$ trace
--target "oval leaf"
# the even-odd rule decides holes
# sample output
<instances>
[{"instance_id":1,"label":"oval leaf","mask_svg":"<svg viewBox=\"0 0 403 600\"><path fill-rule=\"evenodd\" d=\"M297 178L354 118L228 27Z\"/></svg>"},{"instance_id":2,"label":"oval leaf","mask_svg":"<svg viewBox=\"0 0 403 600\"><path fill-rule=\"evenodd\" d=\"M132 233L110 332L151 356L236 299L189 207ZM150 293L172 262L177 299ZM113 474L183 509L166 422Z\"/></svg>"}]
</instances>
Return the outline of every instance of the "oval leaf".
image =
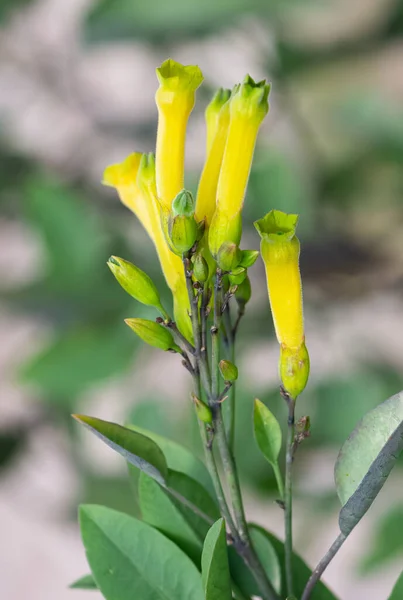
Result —
<instances>
[{"instance_id":1,"label":"oval leaf","mask_svg":"<svg viewBox=\"0 0 403 600\"><path fill-rule=\"evenodd\" d=\"M148 525L125 514L104 507L92 505L82 505L80 509L80 524L82 537L90 567L97 585L106 600L132 600L136 598L144 600L204 600L200 574L190 559L174 544L159 532Z\"/></svg>"},{"instance_id":2,"label":"oval leaf","mask_svg":"<svg viewBox=\"0 0 403 600\"><path fill-rule=\"evenodd\" d=\"M280 426L276 418L266 406L259 400L255 398L254 409L254 431L256 440L260 450L267 460L273 465L277 464L282 442L282 434Z\"/></svg>"},{"instance_id":3,"label":"oval leaf","mask_svg":"<svg viewBox=\"0 0 403 600\"><path fill-rule=\"evenodd\" d=\"M388 599L389 600L401 600L403 597L403 572L402 572L397 581L393 589L391 594Z\"/></svg>"},{"instance_id":4,"label":"oval leaf","mask_svg":"<svg viewBox=\"0 0 403 600\"><path fill-rule=\"evenodd\" d=\"M200 561L203 542L210 526L202 517L196 514L188 507L175 498L149 477L141 473L138 486L140 508L144 521L157 528L176 544L196 562ZM179 493L196 506L214 521L219 517L219 511L213 500L200 484L183 473L173 471L169 471L168 487Z\"/></svg>"},{"instance_id":5,"label":"oval leaf","mask_svg":"<svg viewBox=\"0 0 403 600\"><path fill-rule=\"evenodd\" d=\"M335 480L338 495L343 506L340 512L339 519L340 529L344 535L348 535L366 513L384 484L394 465L398 456L403 448L403 392L393 396L365 415L341 448L335 467Z\"/></svg>"},{"instance_id":6,"label":"oval leaf","mask_svg":"<svg viewBox=\"0 0 403 600\"><path fill-rule=\"evenodd\" d=\"M228 558L225 523L222 517L210 528L204 542L202 556L202 578L205 595L205 600L231 600L232 596Z\"/></svg>"},{"instance_id":7,"label":"oval leaf","mask_svg":"<svg viewBox=\"0 0 403 600\"><path fill-rule=\"evenodd\" d=\"M81 415L72 415L76 420L84 425L93 433L110 447L121 455L130 463L157 481L164 486L168 471L164 455L156 443L142 434L138 433L114 423L92 417Z\"/></svg>"},{"instance_id":8,"label":"oval leaf","mask_svg":"<svg viewBox=\"0 0 403 600\"><path fill-rule=\"evenodd\" d=\"M128 428L141 434L149 438L155 442L163 452L169 469L175 471L182 472L200 483L210 494L214 499L215 495L210 475L204 463L189 450L175 441L143 428L130 424Z\"/></svg>"}]
</instances>

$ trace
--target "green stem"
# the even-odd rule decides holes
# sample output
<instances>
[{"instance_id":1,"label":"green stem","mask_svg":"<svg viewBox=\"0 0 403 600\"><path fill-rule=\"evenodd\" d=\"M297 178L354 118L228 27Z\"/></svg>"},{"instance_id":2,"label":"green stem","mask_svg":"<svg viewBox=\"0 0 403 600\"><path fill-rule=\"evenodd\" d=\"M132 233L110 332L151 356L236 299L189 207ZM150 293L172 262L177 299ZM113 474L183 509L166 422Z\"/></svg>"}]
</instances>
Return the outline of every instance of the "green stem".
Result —
<instances>
[{"instance_id":1,"label":"green stem","mask_svg":"<svg viewBox=\"0 0 403 600\"><path fill-rule=\"evenodd\" d=\"M293 546L292 523L292 476L293 454L295 427L295 399L287 396L288 408L288 423L287 436L286 457L285 480L284 500L285 506L285 563L286 579L287 595L293 595L293 571L292 558Z\"/></svg>"},{"instance_id":2,"label":"green stem","mask_svg":"<svg viewBox=\"0 0 403 600\"><path fill-rule=\"evenodd\" d=\"M335 556L347 538L348 537L341 532L334 542L325 555L318 564L314 570L304 590L301 600L309 600L314 588L319 581L323 573L331 561Z\"/></svg>"},{"instance_id":3,"label":"green stem","mask_svg":"<svg viewBox=\"0 0 403 600\"><path fill-rule=\"evenodd\" d=\"M276 481L279 494L280 501L284 501L284 484L282 474L278 463L277 462L273 464L272 465Z\"/></svg>"},{"instance_id":4,"label":"green stem","mask_svg":"<svg viewBox=\"0 0 403 600\"><path fill-rule=\"evenodd\" d=\"M226 404L226 411L225 415L226 419L226 431L227 439L231 450L233 453L235 440L235 408L236 386L234 381L229 391L228 400ZM235 361L235 339L232 326L229 304L225 309L223 317L225 325L226 334L228 351L228 358L233 364Z\"/></svg>"}]
</instances>

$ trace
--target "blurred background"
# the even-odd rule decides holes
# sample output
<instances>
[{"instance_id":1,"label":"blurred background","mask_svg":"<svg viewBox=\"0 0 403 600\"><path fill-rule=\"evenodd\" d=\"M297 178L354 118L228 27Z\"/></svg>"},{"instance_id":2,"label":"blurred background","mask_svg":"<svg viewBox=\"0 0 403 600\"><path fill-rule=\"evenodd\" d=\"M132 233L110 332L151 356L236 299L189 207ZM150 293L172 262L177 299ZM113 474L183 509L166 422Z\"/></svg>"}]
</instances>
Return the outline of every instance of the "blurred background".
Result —
<instances>
[{"instance_id":1,"label":"blurred background","mask_svg":"<svg viewBox=\"0 0 403 600\"><path fill-rule=\"evenodd\" d=\"M154 70L166 57L200 65L206 77L188 129L187 186L194 191L204 156L204 109L216 86L230 87L247 74L272 80L271 109L261 131L245 206L244 248L258 248L258 237L251 223L273 207L300 214L307 339L312 365L311 380L298 406L299 414L312 416L312 437L300 449L296 463L295 546L312 565L317 562L337 534L338 503L333 484L333 467L339 447L364 413L403 387L403 0L329 0L325 2L290 0L68 0L1 0L0 7L0 482L0 559L4 597L16 600L83 600L99 593L68 590L69 583L88 572L76 522L78 502L100 503L133 513L138 510L129 486L124 462L71 421L72 411L123 422L129 420L198 449L198 441L188 396L190 382L177 357L142 347L124 324L123 317L154 315L133 301L117 285L105 265L110 253L128 258L152 275L169 301L151 242L111 189L100 186L103 168L134 151L152 151L155 143L156 113L153 96L157 85ZM250 270L254 294L241 327L239 342L238 428L239 460L250 518L283 535L270 468L259 455L252 436L251 416L253 396L261 397L284 423L286 414L277 390L277 348L270 315L261 261ZM401 461L374 505L325 575L325 580L343 600L386 599L403 564L403 466Z\"/></svg>"}]
</instances>

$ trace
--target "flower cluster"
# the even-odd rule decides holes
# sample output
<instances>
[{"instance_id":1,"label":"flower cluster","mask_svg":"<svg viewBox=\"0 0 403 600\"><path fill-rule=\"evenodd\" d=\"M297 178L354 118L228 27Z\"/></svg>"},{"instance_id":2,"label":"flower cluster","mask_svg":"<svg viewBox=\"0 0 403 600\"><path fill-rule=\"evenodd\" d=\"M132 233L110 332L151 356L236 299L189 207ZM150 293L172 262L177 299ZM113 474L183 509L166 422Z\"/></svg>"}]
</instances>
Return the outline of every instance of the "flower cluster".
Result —
<instances>
[{"instance_id":1,"label":"flower cluster","mask_svg":"<svg viewBox=\"0 0 403 600\"><path fill-rule=\"evenodd\" d=\"M206 109L206 159L200 178L195 201L184 185L184 161L187 124L195 103L195 93L204 78L198 66L185 66L169 59L156 70L159 86L156 95L158 126L155 154L133 153L121 163L109 166L104 173L104 183L117 189L121 201L136 215L154 243L165 278L173 297L175 330L190 345L196 344L191 318L192 302L186 279L190 270L194 285L211 291L218 272L228 297L236 295L239 307L243 308L251 294L247 270L256 260L258 252L239 249L242 231L242 209L259 128L269 109L268 98L271 86L264 80L256 83L249 75L231 90L219 89ZM299 256L299 243L295 235L297 216L272 211L255 224L262 239L261 250L266 269L270 301L280 348L280 374L284 388L294 398L304 389L309 374L309 360L304 341L301 283L298 264ZM166 328L171 321L152 282L135 266L114 256L109 262L110 268L125 290L141 302L154 306L162 314L161 322L146 326L140 319L130 319L126 322L144 340L163 349L178 351L177 339Z\"/></svg>"}]
</instances>

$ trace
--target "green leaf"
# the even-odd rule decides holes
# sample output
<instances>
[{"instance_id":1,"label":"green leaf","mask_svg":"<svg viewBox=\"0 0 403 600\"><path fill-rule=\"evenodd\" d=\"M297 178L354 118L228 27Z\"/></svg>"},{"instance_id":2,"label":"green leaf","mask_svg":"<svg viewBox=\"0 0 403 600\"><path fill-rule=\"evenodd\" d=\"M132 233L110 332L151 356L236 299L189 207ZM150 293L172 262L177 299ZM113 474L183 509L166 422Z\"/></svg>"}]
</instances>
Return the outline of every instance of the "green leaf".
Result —
<instances>
[{"instance_id":1,"label":"green leaf","mask_svg":"<svg viewBox=\"0 0 403 600\"><path fill-rule=\"evenodd\" d=\"M173 541L196 562L200 562L203 541L209 529L209 524L191 509L175 498L149 477L141 473L139 480L138 489L140 508L144 521L157 528ZM169 470L167 486L180 494L197 507L214 521L219 517L219 511L213 500L200 484L183 473Z\"/></svg>"},{"instance_id":2,"label":"green leaf","mask_svg":"<svg viewBox=\"0 0 403 600\"><path fill-rule=\"evenodd\" d=\"M204 463L189 450L176 442L152 431L130 424L127 428L142 434L151 439L160 447L166 459L169 470L178 471L199 482L210 494L215 499L214 490L210 476Z\"/></svg>"},{"instance_id":3,"label":"green leaf","mask_svg":"<svg viewBox=\"0 0 403 600\"><path fill-rule=\"evenodd\" d=\"M301 597L306 584L312 572L312 570L298 554L294 553L293 558L294 591L297 597ZM286 589L285 566L285 554L284 543L275 536L261 527L253 524L249 528L259 530L270 541L277 555L281 568L281 589ZM337 600L335 595L333 595L327 587L320 581L315 587L310 600Z\"/></svg>"},{"instance_id":4,"label":"green leaf","mask_svg":"<svg viewBox=\"0 0 403 600\"><path fill-rule=\"evenodd\" d=\"M99 589L98 588L92 574L91 574L84 576L72 583L69 587L71 589L95 590Z\"/></svg>"},{"instance_id":5,"label":"green leaf","mask_svg":"<svg viewBox=\"0 0 403 600\"><path fill-rule=\"evenodd\" d=\"M80 507L80 521L81 533L89 564L96 583L106 600L132 600L136 598L145 600L204 600L200 574L190 559L174 544L159 532L148 525L129 516L100 506L84 505Z\"/></svg>"},{"instance_id":6,"label":"green leaf","mask_svg":"<svg viewBox=\"0 0 403 600\"><path fill-rule=\"evenodd\" d=\"M343 535L348 535L366 513L384 484L395 463L398 456L403 448L403 392L393 396L365 415L341 448L335 467L335 479L337 491L342 505L339 517L339 525Z\"/></svg>"},{"instance_id":7,"label":"green leaf","mask_svg":"<svg viewBox=\"0 0 403 600\"><path fill-rule=\"evenodd\" d=\"M274 466L277 464L282 442L282 434L280 426L277 420L268 408L259 400L255 398L254 411L254 431L256 440L260 450L270 464Z\"/></svg>"},{"instance_id":8,"label":"green leaf","mask_svg":"<svg viewBox=\"0 0 403 600\"><path fill-rule=\"evenodd\" d=\"M393 589L391 594L388 599L389 600L401 600L403 597L403 572L402 572L397 581Z\"/></svg>"},{"instance_id":9,"label":"green leaf","mask_svg":"<svg viewBox=\"0 0 403 600\"><path fill-rule=\"evenodd\" d=\"M280 593L282 588L281 569L278 555L275 547L265 530L253 524L249 525L250 536L256 552L260 559L265 571L275 590ZM243 593L249 596L260 596L260 590L251 572L240 557L236 554L234 548L229 548L230 569L232 577Z\"/></svg>"},{"instance_id":10,"label":"green leaf","mask_svg":"<svg viewBox=\"0 0 403 600\"><path fill-rule=\"evenodd\" d=\"M225 521L221 518L210 528L204 541L202 557L202 577L205 594L205 600L231 600L232 596L228 557L226 537Z\"/></svg>"},{"instance_id":11,"label":"green leaf","mask_svg":"<svg viewBox=\"0 0 403 600\"><path fill-rule=\"evenodd\" d=\"M92 417L81 415L73 415L76 420L85 426L100 439L114 450L120 454L130 463L163 485L164 485L168 472L166 461L163 453L155 442L143 435L114 423Z\"/></svg>"}]
</instances>

